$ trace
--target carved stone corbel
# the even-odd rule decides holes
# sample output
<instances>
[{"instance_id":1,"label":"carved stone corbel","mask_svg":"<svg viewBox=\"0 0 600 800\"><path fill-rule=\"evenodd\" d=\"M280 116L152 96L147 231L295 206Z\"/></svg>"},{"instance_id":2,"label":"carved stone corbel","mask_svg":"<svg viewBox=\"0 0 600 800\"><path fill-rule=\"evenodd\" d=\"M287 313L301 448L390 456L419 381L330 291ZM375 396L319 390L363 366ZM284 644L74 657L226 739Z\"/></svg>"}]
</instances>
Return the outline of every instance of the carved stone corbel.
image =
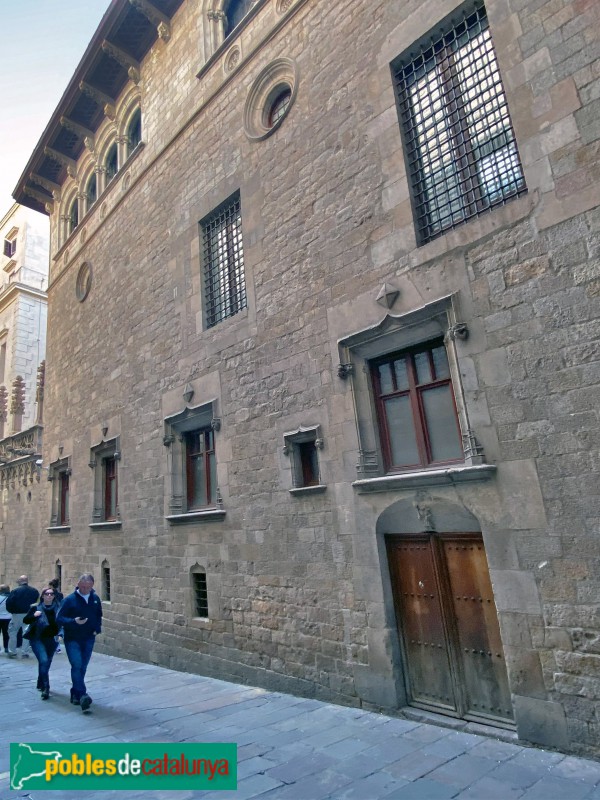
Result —
<instances>
[{"instance_id":1,"label":"carved stone corbel","mask_svg":"<svg viewBox=\"0 0 600 800\"><path fill-rule=\"evenodd\" d=\"M337 370L338 377L344 380L346 379L354 373L354 365L351 363L339 363Z\"/></svg>"},{"instance_id":2,"label":"carved stone corbel","mask_svg":"<svg viewBox=\"0 0 600 800\"><path fill-rule=\"evenodd\" d=\"M448 328L444 337L446 341L455 341L456 339L465 340L469 337L469 332L468 327L466 323L455 323Z\"/></svg>"},{"instance_id":3,"label":"carved stone corbel","mask_svg":"<svg viewBox=\"0 0 600 800\"><path fill-rule=\"evenodd\" d=\"M110 97L103 92L84 81L80 81L79 88L81 92L95 101L98 105L102 106L105 116L112 120L114 120L116 116L116 112L114 103L114 99Z\"/></svg>"},{"instance_id":4,"label":"carved stone corbel","mask_svg":"<svg viewBox=\"0 0 600 800\"><path fill-rule=\"evenodd\" d=\"M49 147L44 147L44 154L62 166L66 168L68 176L75 179L77 174L77 162L65 155Z\"/></svg>"},{"instance_id":5,"label":"carved stone corbel","mask_svg":"<svg viewBox=\"0 0 600 800\"><path fill-rule=\"evenodd\" d=\"M151 3L147 0L129 0L130 4L151 22L156 27L159 38L166 42L170 39L171 33L170 19Z\"/></svg>"},{"instance_id":6,"label":"carved stone corbel","mask_svg":"<svg viewBox=\"0 0 600 800\"><path fill-rule=\"evenodd\" d=\"M88 128L77 123L65 116L61 116L60 121L61 126L75 134L80 138L84 140L88 138L94 139L94 132L89 129Z\"/></svg>"},{"instance_id":7,"label":"carved stone corbel","mask_svg":"<svg viewBox=\"0 0 600 800\"><path fill-rule=\"evenodd\" d=\"M31 181L52 193L53 199L59 201L60 197L61 186L33 172L29 176Z\"/></svg>"},{"instance_id":8,"label":"carved stone corbel","mask_svg":"<svg viewBox=\"0 0 600 800\"><path fill-rule=\"evenodd\" d=\"M126 69L129 77L136 86L140 81L140 66L139 62L122 49L105 39L102 43L102 50L114 60Z\"/></svg>"}]
</instances>

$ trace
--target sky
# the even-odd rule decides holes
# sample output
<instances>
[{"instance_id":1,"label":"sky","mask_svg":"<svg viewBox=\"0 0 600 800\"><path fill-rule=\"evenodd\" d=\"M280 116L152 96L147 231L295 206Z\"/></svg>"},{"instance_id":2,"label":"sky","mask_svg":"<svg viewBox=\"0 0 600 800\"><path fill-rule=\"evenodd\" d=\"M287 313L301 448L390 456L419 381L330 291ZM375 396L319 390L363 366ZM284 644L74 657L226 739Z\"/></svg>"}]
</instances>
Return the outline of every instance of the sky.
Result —
<instances>
[{"instance_id":1,"label":"sky","mask_svg":"<svg viewBox=\"0 0 600 800\"><path fill-rule=\"evenodd\" d=\"M3 100L0 118L0 219L6 214L14 202L11 195L31 155L104 14L110 4L110 0L0 0L0 8L2 23L2 46L0 58L0 96Z\"/></svg>"}]
</instances>

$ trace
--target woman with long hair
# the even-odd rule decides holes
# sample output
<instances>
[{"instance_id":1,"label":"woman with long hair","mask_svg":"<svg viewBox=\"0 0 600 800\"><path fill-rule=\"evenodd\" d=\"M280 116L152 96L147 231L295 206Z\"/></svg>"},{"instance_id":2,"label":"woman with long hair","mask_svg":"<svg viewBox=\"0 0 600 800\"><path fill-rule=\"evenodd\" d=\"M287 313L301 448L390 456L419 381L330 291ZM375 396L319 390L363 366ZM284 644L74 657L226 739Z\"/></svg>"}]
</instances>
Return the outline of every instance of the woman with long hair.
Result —
<instances>
[{"instance_id":1,"label":"woman with long hair","mask_svg":"<svg viewBox=\"0 0 600 800\"><path fill-rule=\"evenodd\" d=\"M23 620L24 623L29 623L30 627L26 635L30 642L32 650L38 661L38 672L37 687L41 694L42 700L47 700L49 696L49 673L56 646L55 637L58 633L57 617L59 606L53 587L47 587L41 591L41 601L37 604L33 604Z\"/></svg>"}]
</instances>

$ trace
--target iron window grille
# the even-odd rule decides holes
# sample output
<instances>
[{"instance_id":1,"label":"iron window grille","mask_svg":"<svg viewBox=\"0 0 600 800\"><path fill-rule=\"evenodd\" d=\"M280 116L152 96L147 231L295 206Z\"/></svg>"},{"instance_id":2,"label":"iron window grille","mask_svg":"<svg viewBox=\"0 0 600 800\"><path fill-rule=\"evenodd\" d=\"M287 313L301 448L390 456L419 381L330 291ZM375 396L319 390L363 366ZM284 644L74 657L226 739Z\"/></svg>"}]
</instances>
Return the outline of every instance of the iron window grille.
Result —
<instances>
[{"instance_id":1,"label":"iron window grille","mask_svg":"<svg viewBox=\"0 0 600 800\"><path fill-rule=\"evenodd\" d=\"M464 457L448 361L443 341L440 340L378 359L372 363L371 369L384 463L387 471L409 470L463 461Z\"/></svg>"},{"instance_id":2,"label":"iron window grille","mask_svg":"<svg viewBox=\"0 0 600 800\"><path fill-rule=\"evenodd\" d=\"M221 321L236 314L247 306L242 239L240 196L236 194L202 221L204 280L205 322L206 328L213 327Z\"/></svg>"},{"instance_id":3,"label":"iron window grille","mask_svg":"<svg viewBox=\"0 0 600 800\"><path fill-rule=\"evenodd\" d=\"M208 617L208 602L207 577L205 573L199 572L192 573L194 600L195 615L198 617Z\"/></svg>"},{"instance_id":4,"label":"iron window grille","mask_svg":"<svg viewBox=\"0 0 600 800\"><path fill-rule=\"evenodd\" d=\"M102 579L103 599L107 602L111 602L111 580L110 567L106 565L102 565Z\"/></svg>"},{"instance_id":5,"label":"iron window grille","mask_svg":"<svg viewBox=\"0 0 600 800\"><path fill-rule=\"evenodd\" d=\"M410 176L415 224L421 244L527 191L484 5L477 4L470 7L446 26L443 33L435 35L392 65L395 83L398 111Z\"/></svg>"}]
</instances>

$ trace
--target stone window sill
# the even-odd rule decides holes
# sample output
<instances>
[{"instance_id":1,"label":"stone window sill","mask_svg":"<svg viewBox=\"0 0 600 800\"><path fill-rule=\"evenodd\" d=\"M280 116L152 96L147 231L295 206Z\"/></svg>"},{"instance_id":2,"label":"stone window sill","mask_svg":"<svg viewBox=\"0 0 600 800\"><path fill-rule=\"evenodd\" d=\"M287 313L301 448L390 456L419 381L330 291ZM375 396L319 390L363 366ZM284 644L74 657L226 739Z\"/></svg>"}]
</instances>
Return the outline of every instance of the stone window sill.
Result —
<instances>
[{"instance_id":1,"label":"stone window sill","mask_svg":"<svg viewBox=\"0 0 600 800\"><path fill-rule=\"evenodd\" d=\"M71 531L70 525L62 525L58 526L51 526L46 529L50 533L67 533Z\"/></svg>"},{"instance_id":2,"label":"stone window sill","mask_svg":"<svg viewBox=\"0 0 600 800\"><path fill-rule=\"evenodd\" d=\"M92 530L108 530L119 529L122 527L122 523L119 519L115 521L105 521L94 523L90 523L89 526Z\"/></svg>"},{"instance_id":3,"label":"stone window sill","mask_svg":"<svg viewBox=\"0 0 600 800\"><path fill-rule=\"evenodd\" d=\"M166 520L172 524L186 524L200 522L218 521L224 518L226 514L225 509L209 509L209 510L189 512L181 514L170 515L166 516Z\"/></svg>"},{"instance_id":4,"label":"stone window sill","mask_svg":"<svg viewBox=\"0 0 600 800\"><path fill-rule=\"evenodd\" d=\"M317 486L296 487L289 490L289 493L295 496L299 496L317 494L325 492L327 485L315 485Z\"/></svg>"},{"instance_id":5,"label":"stone window sill","mask_svg":"<svg viewBox=\"0 0 600 800\"><path fill-rule=\"evenodd\" d=\"M400 489L438 485L450 485L465 482L488 480L492 478L496 471L496 466L491 464L481 465L464 465L403 473L358 480L351 484L359 493L368 493L390 491Z\"/></svg>"}]
</instances>

